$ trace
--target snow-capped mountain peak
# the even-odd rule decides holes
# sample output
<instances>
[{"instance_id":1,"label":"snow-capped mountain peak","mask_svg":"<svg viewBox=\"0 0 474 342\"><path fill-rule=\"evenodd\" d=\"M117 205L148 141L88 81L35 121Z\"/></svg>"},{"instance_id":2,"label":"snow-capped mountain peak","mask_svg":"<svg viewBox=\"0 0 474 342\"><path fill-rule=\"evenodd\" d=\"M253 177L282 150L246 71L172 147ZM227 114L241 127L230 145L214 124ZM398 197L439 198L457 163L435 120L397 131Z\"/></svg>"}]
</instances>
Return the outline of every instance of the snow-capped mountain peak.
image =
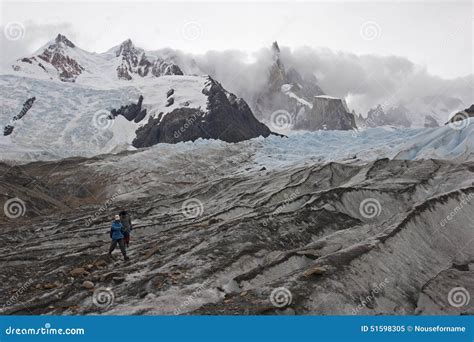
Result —
<instances>
[{"instance_id":1,"label":"snow-capped mountain peak","mask_svg":"<svg viewBox=\"0 0 474 342\"><path fill-rule=\"evenodd\" d=\"M76 82L94 85L100 83L105 80L113 82L119 80L125 80L130 81L135 78L152 77L157 77L165 75L183 75L180 67L171 60L147 52L143 49L135 46L130 38L105 53L98 54L82 50L64 35L59 34L31 56L20 58L12 66L14 73L29 77L54 80L65 82Z\"/></svg>"},{"instance_id":2,"label":"snow-capped mountain peak","mask_svg":"<svg viewBox=\"0 0 474 342\"><path fill-rule=\"evenodd\" d=\"M83 53L65 36L59 33L56 38L50 41L31 56L19 59L12 67L14 71L26 74L28 76L35 76L41 78L48 78L53 79L57 78L64 82L75 82L76 78L86 69L77 58Z\"/></svg>"},{"instance_id":3,"label":"snow-capped mountain peak","mask_svg":"<svg viewBox=\"0 0 474 342\"><path fill-rule=\"evenodd\" d=\"M74 48L75 46L75 44L70 41L66 36L59 33L57 37L56 37L54 41L57 46L68 46L66 47Z\"/></svg>"},{"instance_id":4,"label":"snow-capped mountain peak","mask_svg":"<svg viewBox=\"0 0 474 342\"><path fill-rule=\"evenodd\" d=\"M136 60L137 63L138 61L138 57L140 57L143 53L144 55L144 50L135 46L132 41L131 39L128 39L124 41L119 45L113 48L112 47L113 54L117 57L121 57L129 59L132 58Z\"/></svg>"},{"instance_id":5,"label":"snow-capped mountain peak","mask_svg":"<svg viewBox=\"0 0 474 342\"><path fill-rule=\"evenodd\" d=\"M132 80L135 76L144 77L157 77L165 75L184 75L180 68L180 67L171 61L167 61L160 57L147 54L143 49L135 47L131 39L127 39L114 50L116 58L119 58L119 63L116 70L117 72L117 78L125 80Z\"/></svg>"}]
</instances>

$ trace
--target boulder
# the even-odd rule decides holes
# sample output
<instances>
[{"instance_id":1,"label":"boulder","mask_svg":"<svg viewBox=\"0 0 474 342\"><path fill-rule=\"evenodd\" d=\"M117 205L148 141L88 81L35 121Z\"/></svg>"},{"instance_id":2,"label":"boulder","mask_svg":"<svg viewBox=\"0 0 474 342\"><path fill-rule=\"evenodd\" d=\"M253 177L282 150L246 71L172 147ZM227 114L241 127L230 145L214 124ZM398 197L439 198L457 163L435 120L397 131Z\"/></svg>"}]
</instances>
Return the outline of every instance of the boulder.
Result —
<instances>
[{"instance_id":1,"label":"boulder","mask_svg":"<svg viewBox=\"0 0 474 342\"><path fill-rule=\"evenodd\" d=\"M88 273L84 268L80 267L78 268L73 268L75 269L71 270L70 275L73 277L79 277L88 274Z\"/></svg>"},{"instance_id":2,"label":"boulder","mask_svg":"<svg viewBox=\"0 0 474 342\"><path fill-rule=\"evenodd\" d=\"M307 277L309 277L313 275L319 275L323 274L327 272L327 268L322 266L316 266L311 268L305 272L304 271L304 276Z\"/></svg>"},{"instance_id":3,"label":"boulder","mask_svg":"<svg viewBox=\"0 0 474 342\"><path fill-rule=\"evenodd\" d=\"M93 289L95 286L93 282L87 280L83 282L82 286L86 289Z\"/></svg>"}]
</instances>

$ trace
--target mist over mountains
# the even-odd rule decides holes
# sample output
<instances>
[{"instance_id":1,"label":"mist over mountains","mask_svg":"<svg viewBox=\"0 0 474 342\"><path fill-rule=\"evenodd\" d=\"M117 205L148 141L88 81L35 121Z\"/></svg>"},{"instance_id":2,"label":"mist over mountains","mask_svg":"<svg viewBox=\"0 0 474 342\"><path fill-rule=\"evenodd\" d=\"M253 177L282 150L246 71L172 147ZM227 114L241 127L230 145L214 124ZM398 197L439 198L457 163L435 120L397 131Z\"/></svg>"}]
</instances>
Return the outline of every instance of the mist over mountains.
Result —
<instances>
[{"instance_id":1,"label":"mist over mountains","mask_svg":"<svg viewBox=\"0 0 474 342\"><path fill-rule=\"evenodd\" d=\"M346 99L349 108L365 116L370 109L380 104L385 105L386 109L397 106L399 104L410 105L419 110L421 99L425 99L427 107L450 98L458 98L466 105L473 101L474 75L451 79L446 79L430 74L425 67L415 64L406 58L397 56L357 55L353 53L322 48L303 47L292 49L285 47L285 42L280 41L281 59L287 68L294 68L302 74L311 74L315 75L321 88L328 94ZM246 52L237 50L211 51L201 55L192 54L172 49L163 49L158 52L174 58L183 66L186 73L200 72L210 74L221 81L224 87L250 101L254 95L263 89L268 72L273 62L273 56L270 44L249 56ZM447 104L448 111L457 110Z\"/></svg>"},{"instance_id":2,"label":"mist over mountains","mask_svg":"<svg viewBox=\"0 0 474 342\"><path fill-rule=\"evenodd\" d=\"M422 116L431 115L433 110L445 110L451 113L471 105L474 91L474 74L448 79L433 74L424 66L416 64L407 58L393 55L386 56L370 54L359 55L348 51L304 46L293 48L287 46L288 42L281 40L279 44L281 49L281 59L287 68L296 69L302 74L315 76L321 88L328 94L345 99L350 109L366 118L368 111L381 104L384 110L403 105L413 112L423 112ZM257 51L249 53L237 46L231 50L212 50L202 54L191 53L169 47L158 47L157 54L170 57L181 67L186 74L208 74L219 80L225 88L251 103L254 97L265 88L269 69L274 61L270 40L267 46L263 46ZM33 33L27 34L21 42L8 40L2 34L0 44L3 48L1 67L4 72L9 72L14 60L29 54L39 42L45 42L58 32L63 32L74 42L76 35L69 24L53 25L39 25L29 22L28 26Z\"/></svg>"}]
</instances>

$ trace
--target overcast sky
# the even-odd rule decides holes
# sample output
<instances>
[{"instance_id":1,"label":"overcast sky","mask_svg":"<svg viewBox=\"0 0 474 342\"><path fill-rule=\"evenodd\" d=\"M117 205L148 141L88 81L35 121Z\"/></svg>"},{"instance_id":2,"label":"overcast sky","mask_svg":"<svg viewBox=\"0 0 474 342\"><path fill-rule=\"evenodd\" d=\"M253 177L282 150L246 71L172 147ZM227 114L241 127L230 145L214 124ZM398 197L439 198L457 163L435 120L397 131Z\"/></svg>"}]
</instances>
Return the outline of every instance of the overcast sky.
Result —
<instances>
[{"instance_id":1,"label":"overcast sky","mask_svg":"<svg viewBox=\"0 0 474 342\"><path fill-rule=\"evenodd\" d=\"M8 42L2 34L2 63L32 52L60 32L67 35L80 47L90 51L102 52L130 37L138 46L151 50L169 47L193 53L201 53L211 50L237 49L250 52L269 45L276 39L281 45L295 48L302 46L323 47L360 54L394 55L403 56L427 68L428 72L447 78L464 76L473 72L473 10L472 1L412 2L378 1L356 2L352 1L332 2L232 2L228 1L212 2L102 2L28 2L22 1L8 2L2 1L1 10L2 30L10 22L21 22L25 29L23 38Z\"/></svg>"}]
</instances>

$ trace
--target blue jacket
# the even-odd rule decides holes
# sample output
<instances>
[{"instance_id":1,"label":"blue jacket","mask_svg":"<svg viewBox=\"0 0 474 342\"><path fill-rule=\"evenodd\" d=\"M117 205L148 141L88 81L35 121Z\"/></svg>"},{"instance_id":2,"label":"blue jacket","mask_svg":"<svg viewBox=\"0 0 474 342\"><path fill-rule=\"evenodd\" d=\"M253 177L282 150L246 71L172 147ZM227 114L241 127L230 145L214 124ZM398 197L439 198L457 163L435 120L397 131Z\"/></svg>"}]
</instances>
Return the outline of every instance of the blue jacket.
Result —
<instances>
[{"instance_id":1,"label":"blue jacket","mask_svg":"<svg viewBox=\"0 0 474 342\"><path fill-rule=\"evenodd\" d=\"M111 228L111 238L114 240L119 240L124 238L123 232L122 231L123 227L120 221L113 221Z\"/></svg>"}]
</instances>

